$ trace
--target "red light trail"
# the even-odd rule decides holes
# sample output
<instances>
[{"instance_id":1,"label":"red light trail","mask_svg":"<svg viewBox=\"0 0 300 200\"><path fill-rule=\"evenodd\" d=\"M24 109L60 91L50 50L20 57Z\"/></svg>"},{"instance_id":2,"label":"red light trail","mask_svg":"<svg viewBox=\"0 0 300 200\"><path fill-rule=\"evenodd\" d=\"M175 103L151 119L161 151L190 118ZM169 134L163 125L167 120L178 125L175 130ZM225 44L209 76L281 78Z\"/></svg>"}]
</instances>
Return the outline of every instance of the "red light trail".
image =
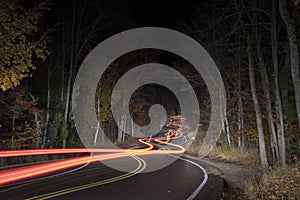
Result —
<instances>
[{"instance_id":1,"label":"red light trail","mask_svg":"<svg viewBox=\"0 0 300 200\"><path fill-rule=\"evenodd\" d=\"M141 149L109 149L95 148L87 149L83 148L63 149L44 149L24 150L4 151L0 151L0 158L8 157L36 155L55 154L78 153L87 153L91 152L96 153L107 153L99 155L96 154L87 156L83 156L75 158L71 158L64 160L60 161L56 161L49 163L43 164L39 164L34 166L19 168L7 171L0 172L0 185L4 185L10 183L47 174L66 169L89 163L107 160L120 158L132 155L139 155L162 154L177 154L184 153L185 148L179 145L171 143L168 141L182 137L182 131L185 127L179 123L185 120L179 115L172 117L170 118L173 120L177 120L169 123L171 125L178 128L169 130L165 137L153 138L144 138L137 140L141 143L145 144L148 147ZM150 143L152 141L166 145L169 145L176 148L176 150L153 150L154 145Z\"/></svg>"}]
</instances>

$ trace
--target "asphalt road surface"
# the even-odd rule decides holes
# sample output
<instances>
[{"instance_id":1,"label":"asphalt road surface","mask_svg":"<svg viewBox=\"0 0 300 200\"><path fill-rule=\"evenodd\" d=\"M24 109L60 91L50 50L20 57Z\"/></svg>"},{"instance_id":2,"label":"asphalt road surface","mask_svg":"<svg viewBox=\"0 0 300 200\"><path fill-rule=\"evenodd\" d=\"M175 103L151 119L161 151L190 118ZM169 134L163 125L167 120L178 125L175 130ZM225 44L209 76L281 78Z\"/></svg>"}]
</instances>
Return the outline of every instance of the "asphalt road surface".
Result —
<instances>
[{"instance_id":1,"label":"asphalt road surface","mask_svg":"<svg viewBox=\"0 0 300 200\"><path fill-rule=\"evenodd\" d=\"M117 162L129 171L128 173L119 171L111 168L101 163L92 163L76 168L54 174L49 174L46 176L35 179L6 186L0 188L0 200L29 199L61 199L80 200L84 199L91 200L96 199L111 200L120 199L139 200L143 199L148 200L174 200L195 199L212 200L221 198L223 184L223 180L212 175L207 175L205 169L201 166L201 162L184 158L178 159L174 162L166 167L152 172L143 173L149 166L155 165L160 159L146 159L142 157L134 158L122 158L111 161ZM165 154L164 160L171 156Z\"/></svg>"}]
</instances>

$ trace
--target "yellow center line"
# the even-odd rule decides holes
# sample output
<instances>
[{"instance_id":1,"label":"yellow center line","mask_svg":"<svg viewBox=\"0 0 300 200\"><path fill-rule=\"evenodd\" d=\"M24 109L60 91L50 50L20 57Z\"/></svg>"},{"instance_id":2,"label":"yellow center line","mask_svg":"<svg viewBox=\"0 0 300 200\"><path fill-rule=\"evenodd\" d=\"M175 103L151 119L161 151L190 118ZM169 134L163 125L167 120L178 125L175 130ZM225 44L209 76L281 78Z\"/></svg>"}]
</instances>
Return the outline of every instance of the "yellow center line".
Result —
<instances>
[{"instance_id":1,"label":"yellow center line","mask_svg":"<svg viewBox=\"0 0 300 200\"><path fill-rule=\"evenodd\" d=\"M42 195L37 196L26 199L27 200L33 200L37 199L42 200L48 199L59 196L82 190L98 186L110 183L124 179L128 178L137 174L143 171L146 167L146 162L142 159L134 155L129 155L132 157L136 160L137 160L138 164L137 168L134 170L125 174L112 178L108 179L93 183L77 186L70 188L65 189L58 191L53 192Z\"/></svg>"}]
</instances>

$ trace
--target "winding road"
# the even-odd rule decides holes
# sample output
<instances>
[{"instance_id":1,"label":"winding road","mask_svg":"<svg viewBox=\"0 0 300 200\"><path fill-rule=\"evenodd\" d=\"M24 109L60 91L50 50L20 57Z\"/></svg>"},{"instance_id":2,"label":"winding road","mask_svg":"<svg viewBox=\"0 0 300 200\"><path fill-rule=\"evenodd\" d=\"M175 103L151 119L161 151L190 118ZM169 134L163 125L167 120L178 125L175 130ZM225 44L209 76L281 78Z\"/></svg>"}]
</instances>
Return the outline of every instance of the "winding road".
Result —
<instances>
[{"instance_id":1,"label":"winding road","mask_svg":"<svg viewBox=\"0 0 300 200\"><path fill-rule=\"evenodd\" d=\"M0 172L0 200L39 199L106 199L123 199L138 200L143 199L148 200L163 200L204 199L212 200L221 198L223 186L223 179L207 174L203 163L175 155L185 150L179 145L187 140L181 133L182 127L177 129L169 131L165 137L155 137L151 139L140 139L139 141L145 146L140 149L136 149L122 150L94 149L95 152L89 156L85 156L47 163L34 166L26 167ZM31 150L15 152L14 151L0 152L0 157L5 157L21 155L50 154L80 152L86 152L86 149L58 149L54 150ZM165 167L158 170L147 172L147 169L159 168L162 161L175 160L176 160ZM106 164L113 164L117 166L121 166L126 172L122 172L112 168L100 162L96 158L104 160ZM154 151L154 145L162 146L164 147ZM170 140L176 141L171 144Z\"/></svg>"},{"instance_id":2,"label":"winding road","mask_svg":"<svg viewBox=\"0 0 300 200\"><path fill-rule=\"evenodd\" d=\"M0 188L0 195L1 199L9 200L30 199L92 199L128 199L132 200L149 199L170 199L174 200L191 199L219 199L222 191L222 181L217 179L209 183L209 178L205 180L205 171L200 169L197 163L188 161L183 158L185 160L179 159L170 165L162 169L153 172L136 174L125 173L110 168L100 163L91 163L75 171L56 176L49 175L42 179L35 181L8 186ZM117 160L123 165L134 170L142 170L148 164L124 158Z\"/></svg>"}]
</instances>

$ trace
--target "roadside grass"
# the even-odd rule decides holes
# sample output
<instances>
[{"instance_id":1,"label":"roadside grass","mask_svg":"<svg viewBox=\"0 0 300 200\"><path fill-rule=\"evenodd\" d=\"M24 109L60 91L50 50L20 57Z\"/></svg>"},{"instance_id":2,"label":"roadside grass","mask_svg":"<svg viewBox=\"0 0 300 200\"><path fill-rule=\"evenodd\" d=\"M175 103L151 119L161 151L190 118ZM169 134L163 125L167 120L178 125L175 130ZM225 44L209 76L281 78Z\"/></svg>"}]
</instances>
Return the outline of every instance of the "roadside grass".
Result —
<instances>
[{"instance_id":1,"label":"roadside grass","mask_svg":"<svg viewBox=\"0 0 300 200\"><path fill-rule=\"evenodd\" d=\"M185 153L192 156L198 157L199 151L201 146L201 142L199 141L195 141L187 148Z\"/></svg>"},{"instance_id":2,"label":"roadside grass","mask_svg":"<svg viewBox=\"0 0 300 200\"><path fill-rule=\"evenodd\" d=\"M289 166L285 170L279 169L271 169L263 171L263 175L259 182L254 182L247 184L245 191L246 196L249 200L260 199L268 199L277 200L277 199L295 200L300 198L300 162Z\"/></svg>"},{"instance_id":3,"label":"roadside grass","mask_svg":"<svg viewBox=\"0 0 300 200\"><path fill-rule=\"evenodd\" d=\"M256 168L258 168L260 163L259 155L257 150L252 149L242 148L231 146L215 146L212 150L206 157L214 159L218 159L228 161L234 162L238 162L244 165ZM196 141L187 149L186 153L193 156L198 156L201 145L201 142L197 141Z\"/></svg>"},{"instance_id":4,"label":"roadside grass","mask_svg":"<svg viewBox=\"0 0 300 200\"><path fill-rule=\"evenodd\" d=\"M243 147L225 146L216 146L208 155L208 157L211 158L223 159L229 161L233 161L238 162L244 165L250 166L251 167L255 167L255 168L259 166L260 162L258 151L254 149L248 149Z\"/></svg>"},{"instance_id":5,"label":"roadside grass","mask_svg":"<svg viewBox=\"0 0 300 200\"><path fill-rule=\"evenodd\" d=\"M274 200L300 200L300 161L294 164L290 165L285 169L261 169L260 164L259 152L254 149L249 149L236 147L222 146L216 146L207 156L208 158L232 162L236 162L249 167L257 170L262 175L254 179L246 184L243 190L239 191L234 191L235 195L234 199L253 200L265 200L269 199ZM189 148L186 153L193 156L198 156L200 147L202 142L196 141ZM228 194L225 193L224 199L233 199L227 191ZM237 189L236 187L231 189ZM236 197L238 192L238 198Z\"/></svg>"}]
</instances>

